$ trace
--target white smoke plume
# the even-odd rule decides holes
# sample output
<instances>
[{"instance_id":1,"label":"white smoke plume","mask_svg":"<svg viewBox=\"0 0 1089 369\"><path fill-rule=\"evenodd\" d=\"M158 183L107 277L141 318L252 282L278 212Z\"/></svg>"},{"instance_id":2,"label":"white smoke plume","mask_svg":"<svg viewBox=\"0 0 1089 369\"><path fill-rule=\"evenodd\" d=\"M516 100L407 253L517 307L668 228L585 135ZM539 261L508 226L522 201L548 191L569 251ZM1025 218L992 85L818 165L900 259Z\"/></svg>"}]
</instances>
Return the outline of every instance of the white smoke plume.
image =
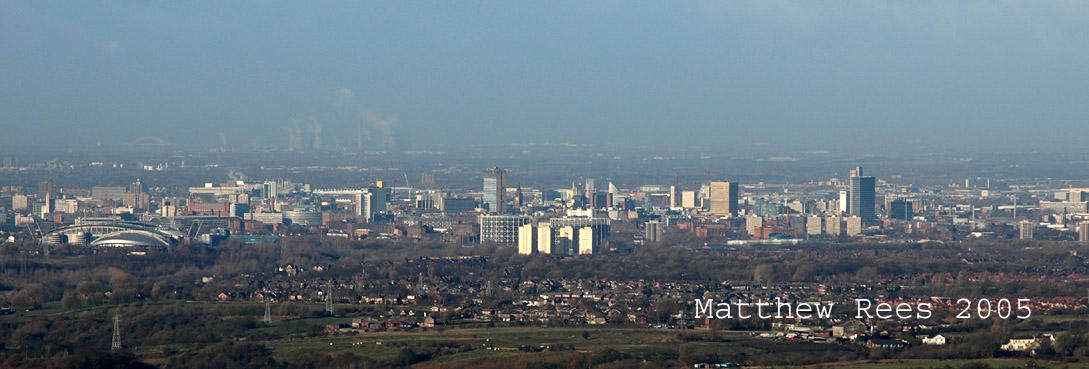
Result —
<instances>
[{"instance_id":1,"label":"white smoke plume","mask_svg":"<svg viewBox=\"0 0 1089 369\"><path fill-rule=\"evenodd\" d=\"M357 129L357 148L376 145L387 148L395 146L395 131L400 120L396 114L378 112L367 108L357 102L354 91L348 88L341 88L338 92L336 102L338 118L345 122L347 126Z\"/></svg>"}]
</instances>

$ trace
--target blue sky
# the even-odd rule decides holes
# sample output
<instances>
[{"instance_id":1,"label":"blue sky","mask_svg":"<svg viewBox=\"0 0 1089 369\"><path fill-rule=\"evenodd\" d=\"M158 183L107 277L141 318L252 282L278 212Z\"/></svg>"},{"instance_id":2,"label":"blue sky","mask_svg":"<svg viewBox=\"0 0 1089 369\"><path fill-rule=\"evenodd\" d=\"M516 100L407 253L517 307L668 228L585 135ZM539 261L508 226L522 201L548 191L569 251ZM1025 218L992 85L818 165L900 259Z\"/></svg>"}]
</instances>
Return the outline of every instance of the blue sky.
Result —
<instances>
[{"instance_id":1,"label":"blue sky","mask_svg":"<svg viewBox=\"0 0 1089 369\"><path fill-rule=\"evenodd\" d=\"M359 126L366 132L365 146L413 149L472 144L572 143L655 147L688 147L733 152L772 147L861 151L1060 149L1084 148L1089 135L1089 2L873 2L693 1L395 2L110 2L0 0L0 150L36 145L46 147L114 145L153 135L186 148L220 147L221 134L232 148L286 147L294 129L310 147L315 126L320 126L323 147L355 146Z\"/></svg>"}]
</instances>

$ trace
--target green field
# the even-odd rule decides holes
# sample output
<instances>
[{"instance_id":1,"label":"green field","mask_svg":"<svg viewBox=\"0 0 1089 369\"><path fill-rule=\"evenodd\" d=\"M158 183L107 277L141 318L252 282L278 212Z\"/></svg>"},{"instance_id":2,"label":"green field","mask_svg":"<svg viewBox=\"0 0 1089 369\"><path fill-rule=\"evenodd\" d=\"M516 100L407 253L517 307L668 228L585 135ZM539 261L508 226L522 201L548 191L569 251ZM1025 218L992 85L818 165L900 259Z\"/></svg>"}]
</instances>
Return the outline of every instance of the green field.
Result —
<instances>
[{"instance_id":1,"label":"green field","mask_svg":"<svg viewBox=\"0 0 1089 369\"><path fill-rule=\"evenodd\" d=\"M483 327L481 322L456 320L444 328L356 333L331 333L324 330L325 325L349 323L353 317L372 308L345 305L336 307L344 315L332 317L312 313L324 310L324 305L317 303L294 303L287 310L272 306L273 324L258 323L264 314L264 304L251 302L205 302L175 301L66 309L53 302L40 309L21 312L3 319L20 322L36 319L75 319L84 314L92 314L107 323L116 309L129 314L147 309L164 314L171 312L154 310L175 307L185 307L221 318L247 321L247 325L231 335L234 341L259 344L268 348L278 361L292 361L309 354L350 354L388 363L395 362L407 350L428 354L428 358L416 363L415 367L460 367L486 362L561 360L576 356L590 360L595 357L619 357L630 362L678 363L684 361L743 362L755 367L800 366L830 368L955 368L985 365L992 368L1026 367L1033 363L1054 368L1089 368L1089 362L1068 363L1036 362L1028 359L932 360L900 359L865 361L867 349L852 345L804 343L755 337L746 331L722 331L659 329L643 327ZM141 359L154 364L161 364L180 354L199 351L213 343L207 342L195 343L147 344L129 341L128 347ZM1042 316L1033 318L1048 321L1063 321L1081 318L1077 316ZM294 316L289 311L304 312Z\"/></svg>"},{"instance_id":2,"label":"green field","mask_svg":"<svg viewBox=\"0 0 1089 369\"><path fill-rule=\"evenodd\" d=\"M991 368L1021 368L1032 365L1050 368L1089 368L1089 362L1070 363L1060 362L1036 361L1025 359L977 359L973 360L959 359L941 360L919 359L905 359L901 360L883 360L875 362L856 362L832 363L806 366L810 368L820 367L824 368L861 369L898 369L921 368L941 368L945 367L960 368L971 364L978 365L985 365Z\"/></svg>"},{"instance_id":3,"label":"green field","mask_svg":"<svg viewBox=\"0 0 1089 369\"><path fill-rule=\"evenodd\" d=\"M535 357L567 352L596 354L610 350L662 358L676 357L682 349L690 355L718 354L722 358L782 357L780 364L814 362L811 360L834 360L837 354L849 353L851 349L840 346L785 342L752 337L746 332L717 332L714 337L704 337L697 341L687 342L677 337L682 331L642 328L569 328L515 327L461 328L429 331L364 333L359 335L316 337L255 341L273 348L279 358L288 358L309 352L342 353L350 352L376 359L387 359L395 357L403 347L414 347L434 345L457 345L470 348L465 351L440 356L419 365L453 365L474 363L484 359L505 360L531 355ZM696 335L709 335L699 331Z\"/></svg>"}]
</instances>

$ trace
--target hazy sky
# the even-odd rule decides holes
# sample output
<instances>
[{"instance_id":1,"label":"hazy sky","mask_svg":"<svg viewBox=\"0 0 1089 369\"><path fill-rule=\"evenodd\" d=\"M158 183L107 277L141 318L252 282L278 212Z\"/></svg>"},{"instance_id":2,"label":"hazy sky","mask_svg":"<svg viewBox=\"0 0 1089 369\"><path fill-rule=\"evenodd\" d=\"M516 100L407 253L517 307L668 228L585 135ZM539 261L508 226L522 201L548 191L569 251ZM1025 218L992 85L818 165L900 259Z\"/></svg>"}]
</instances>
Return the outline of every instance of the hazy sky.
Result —
<instances>
[{"instance_id":1,"label":"hazy sky","mask_svg":"<svg viewBox=\"0 0 1089 369\"><path fill-rule=\"evenodd\" d=\"M363 2L186 1L0 1L0 151L36 146L52 147L124 144L142 136L157 136L181 147L218 148L223 133L231 148L288 147L289 131L297 127L303 146L312 147L314 125L321 125L323 147L355 146L359 125L371 135L366 146L374 148L393 136L397 148L423 149L461 144L556 142L645 146L692 145L727 151L753 148L897 150L966 147L974 149L1085 147L1089 134L1089 1L968 2L964 1L832 2L729 1Z\"/></svg>"}]
</instances>

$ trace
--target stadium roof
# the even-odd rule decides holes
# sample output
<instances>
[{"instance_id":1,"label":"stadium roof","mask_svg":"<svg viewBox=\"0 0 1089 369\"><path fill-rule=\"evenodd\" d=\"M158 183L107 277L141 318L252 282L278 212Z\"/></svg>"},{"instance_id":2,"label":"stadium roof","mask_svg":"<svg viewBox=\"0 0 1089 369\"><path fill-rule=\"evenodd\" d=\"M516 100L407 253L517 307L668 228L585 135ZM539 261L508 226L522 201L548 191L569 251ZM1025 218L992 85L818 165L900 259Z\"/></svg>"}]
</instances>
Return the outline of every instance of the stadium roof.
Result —
<instances>
[{"instance_id":1,"label":"stadium roof","mask_svg":"<svg viewBox=\"0 0 1089 369\"><path fill-rule=\"evenodd\" d=\"M139 230L126 230L107 234L94 240L89 244L93 246L124 247L142 246L147 247L169 247L173 245L173 239L165 237L157 233Z\"/></svg>"}]
</instances>

